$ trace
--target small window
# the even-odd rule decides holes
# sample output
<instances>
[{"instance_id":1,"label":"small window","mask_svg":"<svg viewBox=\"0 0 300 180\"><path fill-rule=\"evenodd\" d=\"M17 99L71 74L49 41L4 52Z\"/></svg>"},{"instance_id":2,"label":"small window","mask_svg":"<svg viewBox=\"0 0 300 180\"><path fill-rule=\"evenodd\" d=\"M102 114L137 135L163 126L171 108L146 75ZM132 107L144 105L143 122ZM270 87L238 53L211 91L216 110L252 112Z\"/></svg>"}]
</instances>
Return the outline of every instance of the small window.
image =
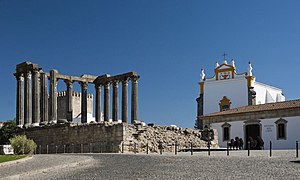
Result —
<instances>
[{"instance_id":1,"label":"small window","mask_svg":"<svg viewBox=\"0 0 300 180\"><path fill-rule=\"evenodd\" d=\"M230 109L229 106L230 105L223 105L221 108L222 111L226 111Z\"/></svg>"},{"instance_id":2,"label":"small window","mask_svg":"<svg viewBox=\"0 0 300 180\"><path fill-rule=\"evenodd\" d=\"M230 109L231 102L230 101L225 95L220 101L219 103L220 109L220 111L226 111Z\"/></svg>"},{"instance_id":3,"label":"small window","mask_svg":"<svg viewBox=\"0 0 300 180\"><path fill-rule=\"evenodd\" d=\"M229 141L230 137L229 136L229 127L224 127L223 130L223 134L224 132L223 137L223 141Z\"/></svg>"},{"instance_id":4,"label":"small window","mask_svg":"<svg viewBox=\"0 0 300 180\"><path fill-rule=\"evenodd\" d=\"M286 125L287 127L287 121L281 118L274 123L276 123L277 135L277 140L286 140L287 138Z\"/></svg>"},{"instance_id":5,"label":"small window","mask_svg":"<svg viewBox=\"0 0 300 180\"><path fill-rule=\"evenodd\" d=\"M223 132L223 141L229 141L230 139L230 126L232 126L228 123L224 123L222 126Z\"/></svg>"},{"instance_id":6,"label":"small window","mask_svg":"<svg viewBox=\"0 0 300 180\"><path fill-rule=\"evenodd\" d=\"M285 125L283 123L279 123L281 124L278 124L278 139L285 139Z\"/></svg>"}]
</instances>

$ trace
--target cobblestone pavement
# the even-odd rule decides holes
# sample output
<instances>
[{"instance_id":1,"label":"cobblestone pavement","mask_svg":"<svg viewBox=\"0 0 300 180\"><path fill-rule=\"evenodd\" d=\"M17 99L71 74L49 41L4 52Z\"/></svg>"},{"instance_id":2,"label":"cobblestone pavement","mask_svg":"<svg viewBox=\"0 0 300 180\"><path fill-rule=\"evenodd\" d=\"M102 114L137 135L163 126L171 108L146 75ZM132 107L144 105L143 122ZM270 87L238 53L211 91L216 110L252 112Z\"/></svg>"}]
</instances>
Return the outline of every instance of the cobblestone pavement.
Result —
<instances>
[{"instance_id":1,"label":"cobblestone pavement","mask_svg":"<svg viewBox=\"0 0 300 180\"><path fill-rule=\"evenodd\" d=\"M74 154L52 155L35 155L33 158L17 164L11 164L0 167L0 178L7 179L300 179L300 158L295 159L295 151L273 151L272 157L269 157L269 151L251 151L250 157L247 156L247 151L231 151L229 157L224 150L223 152L211 152L211 156L208 156L207 152L195 152L193 156L188 153L180 153L176 156L173 154L162 154L164 155L154 154L149 155L143 154Z\"/></svg>"}]
</instances>

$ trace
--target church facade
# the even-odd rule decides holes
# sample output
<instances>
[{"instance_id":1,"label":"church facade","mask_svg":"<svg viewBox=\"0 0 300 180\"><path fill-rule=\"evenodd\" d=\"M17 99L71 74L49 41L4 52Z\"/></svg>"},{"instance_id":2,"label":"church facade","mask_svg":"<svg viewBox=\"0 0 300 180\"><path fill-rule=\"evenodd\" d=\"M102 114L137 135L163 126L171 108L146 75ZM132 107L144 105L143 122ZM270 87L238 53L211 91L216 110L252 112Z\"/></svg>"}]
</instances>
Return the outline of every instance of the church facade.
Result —
<instances>
[{"instance_id":1,"label":"church facade","mask_svg":"<svg viewBox=\"0 0 300 180\"><path fill-rule=\"evenodd\" d=\"M251 138L257 141L260 137L265 143L267 149L266 142L272 141L275 149L287 149L295 147L295 142L300 134L297 134L297 128L300 128L300 101L285 101L285 97L281 89L265 84L256 81L256 77L252 73L252 67L250 61L248 67L248 71L240 74L236 73L236 67L233 59L230 65L224 58L224 62L220 65L216 62L215 72L214 76L210 78L206 78L203 68L201 73L200 88L200 94L197 100L197 113L196 128L202 129L207 128L217 129L219 142L220 147L226 147L228 142L236 137L242 138L246 142Z\"/></svg>"}]
</instances>

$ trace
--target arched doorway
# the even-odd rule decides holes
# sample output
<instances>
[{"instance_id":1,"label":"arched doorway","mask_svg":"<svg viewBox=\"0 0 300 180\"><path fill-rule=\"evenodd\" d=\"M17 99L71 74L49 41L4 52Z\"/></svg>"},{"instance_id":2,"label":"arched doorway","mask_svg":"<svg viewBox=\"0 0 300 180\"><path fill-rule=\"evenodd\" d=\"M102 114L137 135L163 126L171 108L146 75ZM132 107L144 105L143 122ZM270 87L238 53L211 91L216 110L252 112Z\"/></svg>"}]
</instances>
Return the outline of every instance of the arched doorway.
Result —
<instances>
[{"instance_id":1,"label":"arched doorway","mask_svg":"<svg viewBox=\"0 0 300 180\"><path fill-rule=\"evenodd\" d=\"M259 136L260 138L261 136L261 126L260 121L255 121L257 122L245 122L244 130L245 136L245 148L248 149L248 143L250 136L253 140L257 140ZM251 149L256 149L252 147Z\"/></svg>"}]
</instances>

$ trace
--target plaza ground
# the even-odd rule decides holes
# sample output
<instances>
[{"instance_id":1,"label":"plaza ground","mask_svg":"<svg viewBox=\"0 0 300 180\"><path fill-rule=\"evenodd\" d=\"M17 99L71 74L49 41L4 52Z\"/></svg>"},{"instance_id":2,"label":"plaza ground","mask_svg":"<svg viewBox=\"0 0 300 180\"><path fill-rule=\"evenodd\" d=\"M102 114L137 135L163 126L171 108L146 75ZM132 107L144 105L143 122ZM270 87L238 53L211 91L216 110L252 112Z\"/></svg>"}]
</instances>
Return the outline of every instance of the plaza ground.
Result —
<instances>
[{"instance_id":1,"label":"plaza ground","mask_svg":"<svg viewBox=\"0 0 300 180\"><path fill-rule=\"evenodd\" d=\"M272 157L269 156L269 151L252 151L249 157L247 151L231 151L228 157L226 151L218 152L212 152L210 157L207 152L196 152L191 156L188 152L175 155L170 153L161 155L157 154L63 154L41 155L35 155L28 160L17 163L8 163L0 166L0 179L300 179L300 158L295 158L296 154L294 150L278 150L272 152Z\"/></svg>"}]
</instances>

